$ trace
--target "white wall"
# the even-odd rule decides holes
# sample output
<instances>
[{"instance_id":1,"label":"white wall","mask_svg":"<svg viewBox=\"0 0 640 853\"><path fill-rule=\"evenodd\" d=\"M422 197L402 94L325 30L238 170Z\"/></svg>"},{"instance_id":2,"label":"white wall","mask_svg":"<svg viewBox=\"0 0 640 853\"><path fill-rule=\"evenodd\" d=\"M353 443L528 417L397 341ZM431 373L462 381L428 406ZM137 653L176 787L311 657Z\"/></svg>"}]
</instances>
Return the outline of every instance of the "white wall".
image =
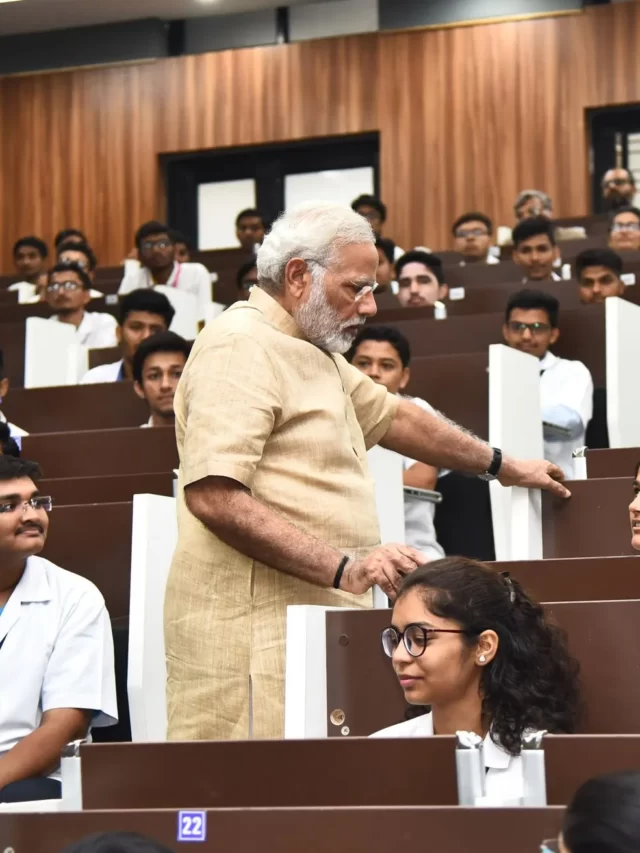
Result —
<instances>
[{"instance_id":1,"label":"white wall","mask_svg":"<svg viewBox=\"0 0 640 853\"><path fill-rule=\"evenodd\" d=\"M289 33L291 41L296 41L378 31L379 25L378 4L377 0L331 0L331 2L321 2L289 7Z\"/></svg>"}]
</instances>

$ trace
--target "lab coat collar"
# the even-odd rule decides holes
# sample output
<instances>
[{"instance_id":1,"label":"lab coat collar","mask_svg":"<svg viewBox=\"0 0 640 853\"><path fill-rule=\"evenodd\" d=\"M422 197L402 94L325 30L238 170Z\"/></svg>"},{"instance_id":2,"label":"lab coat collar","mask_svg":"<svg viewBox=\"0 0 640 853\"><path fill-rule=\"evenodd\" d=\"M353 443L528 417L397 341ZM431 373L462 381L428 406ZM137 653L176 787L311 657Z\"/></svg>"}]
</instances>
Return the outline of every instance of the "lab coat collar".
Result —
<instances>
[{"instance_id":1,"label":"lab coat collar","mask_svg":"<svg viewBox=\"0 0 640 853\"><path fill-rule=\"evenodd\" d=\"M539 361L540 370L543 371L547 370L555 365L560 359L548 350L544 357Z\"/></svg>"},{"instance_id":2,"label":"lab coat collar","mask_svg":"<svg viewBox=\"0 0 640 853\"><path fill-rule=\"evenodd\" d=\"M511 755L502 747L494 742L489 732L484 739L483 746L483 756L485 767L493 769L504 769L508 768L511 760ZM430 735L434 735L433 718L432 713L428 713L425 717L417 718L422 721L421 734Z\"/></svg>"},{"instance_id":3,"label":"lab coat collar","mask_svg":"<svg viewBox=\"0 0 640 853\"><path fill-rule=\"evenodd\" d=\"M16 624L20 616L22 603L47 602L53 598L46 571L46 564L34 557L27 558L25 569L21 578L0 615L0 646L12 627Z\"/></svg>"}]
</instances>

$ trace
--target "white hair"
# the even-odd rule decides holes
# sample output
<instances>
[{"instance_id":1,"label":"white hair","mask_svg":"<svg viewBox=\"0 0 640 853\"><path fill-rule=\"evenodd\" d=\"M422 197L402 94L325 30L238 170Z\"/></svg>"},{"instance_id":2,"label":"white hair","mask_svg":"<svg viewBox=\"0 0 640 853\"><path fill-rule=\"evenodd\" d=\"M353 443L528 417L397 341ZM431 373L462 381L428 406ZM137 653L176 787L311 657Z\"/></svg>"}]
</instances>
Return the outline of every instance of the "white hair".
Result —
<instances>
[{"instance_id":1,"label":"white hair","mask_svg":"<svg viewBox=\"0 0 640 853\"><path fill-rule=\"evenodd\" d=\"M552 201L548 194L542 191L532 189L530 190L524 190L520 192L514 204L514 211L517 212L521 206L531 200L537 200L540 204L543 210L552 211Z\"/></svg>"},{"instance_id":2,"label":"white hair","mask_svg":"<svg viewBox=\"0 0 640 853\"><path fill-rule=\"evenodd\" d=\"M272 294L282 293L286 266L295 257L329 268L335 263L339 251L350 244L375 243L375 236L368 221L348 207L328 202L307 202L288 210L277 219L257 252L257 265L259 285L266 291Z\"/></svg>"}]
</instances>

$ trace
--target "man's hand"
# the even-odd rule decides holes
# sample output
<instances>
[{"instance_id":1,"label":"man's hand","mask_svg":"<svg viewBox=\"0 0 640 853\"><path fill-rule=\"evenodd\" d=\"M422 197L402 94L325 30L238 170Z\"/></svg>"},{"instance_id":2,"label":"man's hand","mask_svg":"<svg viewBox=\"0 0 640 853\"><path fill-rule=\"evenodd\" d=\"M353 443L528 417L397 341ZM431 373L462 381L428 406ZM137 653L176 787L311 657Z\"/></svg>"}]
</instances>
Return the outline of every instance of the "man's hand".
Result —
<instances>
[{"instance_id":1,"label":"man's hand","mask_svg":"<svg viewBox=\"0 0 640 853\"><path fill-rule=\"evenodd\" d=\"M564 498L570 498L570 492L561 484L564 477L562 470L554 464L544 461L525 461L509 459L504 461L497 479L504 486L517 486L527 488L537 488L549 491L556 496Z\"/></svg>"},{"instance_id":2,"label":"man's hand","mask_svg":"<svg viewBox=\"0 0 640 853\"><path fill-rule=\"evenodd\" d=\"M399 587L403 577L412 572L419 566L427 562L424 556L417 550L405 545L393 543L379 546L363 559L349 562L346 567L340 585L340 589L358 595L363 594L373 586L378 585L390 599L395 599Z\"/></svg>"}]
</instances>

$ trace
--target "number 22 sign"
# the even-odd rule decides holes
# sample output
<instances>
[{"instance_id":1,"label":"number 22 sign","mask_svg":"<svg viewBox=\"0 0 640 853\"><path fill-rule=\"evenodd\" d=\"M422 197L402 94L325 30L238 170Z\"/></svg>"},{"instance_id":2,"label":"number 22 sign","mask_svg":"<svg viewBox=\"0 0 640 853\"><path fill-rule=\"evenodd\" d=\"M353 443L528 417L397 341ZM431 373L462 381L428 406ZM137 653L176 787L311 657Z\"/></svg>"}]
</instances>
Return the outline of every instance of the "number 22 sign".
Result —
<instances>
[{"instance_id":1,"label":"number 22 sign","mask_svg":"<svg viewBox=\"0 0 640 853\"><path fill-rule=\"evenodd\" d=\"M206 818L207 816L205 811L180 811L178 815L178 831L177 840L180 842L206 842Z\"/></svg>"}]
</instances>

